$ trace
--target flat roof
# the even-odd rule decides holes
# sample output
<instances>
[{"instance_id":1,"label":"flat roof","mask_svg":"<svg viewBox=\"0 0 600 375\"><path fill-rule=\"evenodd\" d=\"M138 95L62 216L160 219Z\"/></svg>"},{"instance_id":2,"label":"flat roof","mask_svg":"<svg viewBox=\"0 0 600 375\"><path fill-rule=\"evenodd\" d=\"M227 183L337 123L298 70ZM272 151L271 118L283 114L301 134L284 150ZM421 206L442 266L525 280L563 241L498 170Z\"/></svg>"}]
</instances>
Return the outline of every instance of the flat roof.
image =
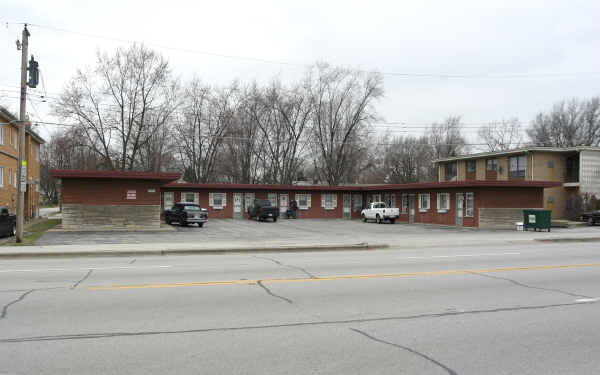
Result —
<instances>
[{"instance_id":1,"label":"flat roof","mask_svg":"<svg viewBox=\"0 0 600 375\"><path fill-rule=\"evenodd\" d=\"M495 187L547 188L561 186L561 182L545 181L517 180L498 181L474 180L472 181L444 182L410 183L408 184L379 184L355 186L334 186L312 185L286 185L264 184L238 184L216 183L201 184L197 183L170 183L163 186L163 188L175 190L183 190L187 189L200 190L238 190L242 191L246 190L277 191L335 191L360 192L402 190L433 189L456 188Z\"/></svg>"},{"instance_id":2,"label":"flat roof","mask_svg":"<svg viewBox=\"0 0 600 375\"><path fill-rule=\"evenodd\" d=\"M181 174L177 172L148 172L126 171L98 171L76 170L66 170L52 169L50 173L54 177L64 179L127 179L150 180L156 180L168 182L176 180L180 178Z\"/></svg>"},{"instance_id":3,"label":"flat roof","mask_svg":"<svg viewBox=\"0 0 600 375\"><path fill-rule=\"evenodd\" d=\"M596 151L600 152L600 147L586 146L568 147L564 148L556 147L543 147L533 146L531 147L527 147L503 151L485 152L459 156L436 159L434 163L451 161L472 159L496 156L519 154L531 152L541 152L564 153L587 151Z\"/></svg>"}]
</instances>

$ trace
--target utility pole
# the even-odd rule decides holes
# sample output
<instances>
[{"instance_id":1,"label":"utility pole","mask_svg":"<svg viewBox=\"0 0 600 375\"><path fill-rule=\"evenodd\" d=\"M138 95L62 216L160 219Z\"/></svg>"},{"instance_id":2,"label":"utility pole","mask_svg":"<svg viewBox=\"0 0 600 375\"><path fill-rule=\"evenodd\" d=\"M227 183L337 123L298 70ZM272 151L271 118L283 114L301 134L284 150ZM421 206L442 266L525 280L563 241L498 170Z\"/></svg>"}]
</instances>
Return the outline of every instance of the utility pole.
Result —
<instances>
[{"instance_id":1,"label":"utility pole","mask_svg":"<svg viewBox=\"0 0 600 375\"><path fill-rule=\"evenodd\" d=\"M25 24L22 34L21 49L22 53L21 70L21 84L19 125L18 156L17 174L18 184L17 203L16 226L16 242L22 242L23 238L24 220L24 202L27 179L27 164L24 159L25 151L26 111L27 76L28 38L30 34L27 28L27 24Z\"/></svg>"}]
</instances>

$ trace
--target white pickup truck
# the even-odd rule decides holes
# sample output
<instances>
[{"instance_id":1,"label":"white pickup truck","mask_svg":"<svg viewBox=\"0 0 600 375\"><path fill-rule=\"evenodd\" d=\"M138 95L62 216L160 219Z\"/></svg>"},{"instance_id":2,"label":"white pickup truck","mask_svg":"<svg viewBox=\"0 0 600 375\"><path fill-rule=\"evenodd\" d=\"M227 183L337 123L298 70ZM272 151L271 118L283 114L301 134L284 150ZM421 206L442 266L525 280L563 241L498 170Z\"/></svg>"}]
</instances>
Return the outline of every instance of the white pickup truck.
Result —
<instances>
[{"instance_id":1,"label":"white pickup truck","mask_svg":"<svg viewBox=\"0 0 600 375\"><path fill-rule=\"evenodd\" d=\"M375 220L379 224L383 222L384 220L388 220L391 224L394 224L396 219L399 217L399 209L387 207L386 203L382 202L374 202L368 204L367 208L363 209L361 213L361 219L365 222L368 220Z\"/></svg>"}]
</instances>

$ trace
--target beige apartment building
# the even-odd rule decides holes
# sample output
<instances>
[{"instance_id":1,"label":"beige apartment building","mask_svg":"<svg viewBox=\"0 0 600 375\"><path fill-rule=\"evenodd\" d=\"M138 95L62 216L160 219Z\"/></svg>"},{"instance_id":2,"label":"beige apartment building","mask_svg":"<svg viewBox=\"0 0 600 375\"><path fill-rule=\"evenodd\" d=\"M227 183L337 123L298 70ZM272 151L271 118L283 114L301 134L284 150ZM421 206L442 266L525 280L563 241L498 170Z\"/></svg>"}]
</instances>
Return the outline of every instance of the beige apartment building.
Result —
<instances>
[{"instance_id":1,"label":"beige apartment building","mask_svg":"<svg viewBox=\"0 0 600 375\"><path fill-rule=\"evenodd\" d=\"M12 214L16 213L17 177L18 153L18 126L17 119L14 115L4 108L0 106L0 206L7 206ZM26 220L39 215L40 195L40 159L41 145L45 142L41 137L28 127L26 131L25 150L24 157L27 164L27 187L24 203Z\"/></svg>"},{"instance_id":2,"label":"beige apartment building","mask_svg":"<svg viewBox=\"0 0 600 375\"><path fill-rule=\"evenodd\" d=\"M588 193L594 194L600 199L600 147L579 147L563 148L541 147L527 147L507 151L482 153L439 159L435 161L438 165L439 181L500 180L517 180L550 181L561 182L562 186L544 189L544 208L551 210L553 218L566 218L566 204L569 194Z\"/></svg>"}]
</instances>

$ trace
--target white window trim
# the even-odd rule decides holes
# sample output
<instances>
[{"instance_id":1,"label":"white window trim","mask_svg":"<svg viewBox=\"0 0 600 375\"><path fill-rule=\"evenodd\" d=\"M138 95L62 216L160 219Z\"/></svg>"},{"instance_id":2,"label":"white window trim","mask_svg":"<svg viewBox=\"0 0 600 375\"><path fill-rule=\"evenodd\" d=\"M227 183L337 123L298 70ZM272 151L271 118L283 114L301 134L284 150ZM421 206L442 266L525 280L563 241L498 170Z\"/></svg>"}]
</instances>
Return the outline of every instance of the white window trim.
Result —
<instances>
[{"instance_id":1,"label":"white window trim","mask_svg":"<svg viewBox=\"0 0 600 375\"><path fill-rule=\"evenodd\" d=\"M5 125L1 125L0 128L0 145L4 145L4 132L6 127Z\"/></svg>"},{"instance_id":2,"label":"white window trim","mask_svg":"<svg viewBox=\"0 0 600 375\"><path fill-rule=\"evenodd\" d=\"M437 196L437 209L438 213L445 213L449 211L450 207L450 193L438 193ZM445 195L447 199L446 200L446 207L441 207L440 202L441 204L441 196L444 195Z\"/></svg>"},{"instance_id":3,"label":"white window trim","mask_svg":"<svg viewBox=\"0 0 600 375\"><path fill-rule=\"evenodd\" d=\"M295 193L295 200L297 201L298 207L301 210L309 210L311 207L311 193ZM306 205L301 205L301 197L302 197L305 196L306 198Z\"/></svg>"},{"instance_id":4,"label":"white window trim","mask_svg":"<svg viewBox=\"0 0 600 375\"><path fill-rule=\"evenodd\" d=\"M335 210L337 207L337 194L335 193L322 193L321 196L321 206L326 210ZM330 202L326 201L330 200Z\"/></svg>"},{"instance_id":5,"label":"white window trim","mask_svg":"<svg viewBox=\"0 0 600 375\"><path fill-rule=\"evenodd\" d=\"M267 199L270 201L272 206L277 207L278 207L277 198L277 193L268 193L267 195Z\"/></svg>"},{"instance_id":6,"label":"white window trim","mask_svg":"<svg viewBox=\"0 0 600 375\"><path fill-rule=\"evenodd\" d=\"M170 209L174 204L174 192L164 192L163 195L163 207L166 211L166 209ZM170 204L168 204L168 202L167 197L170 196Z\"/></svg>"},{"instance_id":7,"label":"white window trim","mask_svg":"<svg viewBox=\"0 0 600 375\"><path fill-rule=\"evenodd\" d=\"M223 192L213 192L209 193L209 206L212 208L216 210L220 210L224 209L227 205L227 199L226 201L227 194ZM215 194L218 194L221 199L221 205L217 206L214 202Z\"/></svg>"},{"instance_id":8,"label":"white window trim","mask_svg":"<svg viewBox=\"0 0 600 375\"><path fill-rule=\"evenodd\" d=\"M427 212L429 209L430 211L430 194L428 193L422 193L420 194L419 195L419 211L422 212ZM425 207L422 206L422 199L423 197L427 197L427 202L426 200L427 206Z\"/></svg>"},{"instance_id":9,"label":"white window trim","mask_svg":"<svg viewBox=\"0 0 600 375\"><path fill-rule=\"evenodd\" d=\"M4 167L0 167L0 187L4 187Z\"/></svg>"}]
</instances>

